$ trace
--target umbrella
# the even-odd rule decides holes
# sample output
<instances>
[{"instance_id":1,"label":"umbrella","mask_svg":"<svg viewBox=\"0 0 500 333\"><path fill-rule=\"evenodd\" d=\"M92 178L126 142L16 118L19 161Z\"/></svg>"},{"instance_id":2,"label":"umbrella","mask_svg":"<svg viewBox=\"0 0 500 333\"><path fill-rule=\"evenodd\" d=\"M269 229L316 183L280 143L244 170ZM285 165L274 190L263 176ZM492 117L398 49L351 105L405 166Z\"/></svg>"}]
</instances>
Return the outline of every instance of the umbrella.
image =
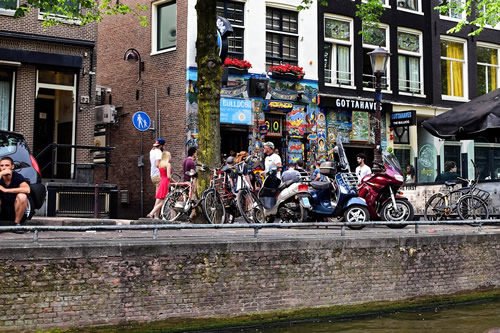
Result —
<instances>
[{"instance_id":1,"label":"umbrella","mask_svg":"<svg viewBox=\"0 0 500 333\"><path fill-rule=\"evenodd\" d=\"M481 136L490 139L500 136L500 88L478 97L466 103L460 105L431 119L425 121L421 124L425 129L433 135L444 139L454 137L458 140L473 139Z\"/></svg>"}]
</instances>

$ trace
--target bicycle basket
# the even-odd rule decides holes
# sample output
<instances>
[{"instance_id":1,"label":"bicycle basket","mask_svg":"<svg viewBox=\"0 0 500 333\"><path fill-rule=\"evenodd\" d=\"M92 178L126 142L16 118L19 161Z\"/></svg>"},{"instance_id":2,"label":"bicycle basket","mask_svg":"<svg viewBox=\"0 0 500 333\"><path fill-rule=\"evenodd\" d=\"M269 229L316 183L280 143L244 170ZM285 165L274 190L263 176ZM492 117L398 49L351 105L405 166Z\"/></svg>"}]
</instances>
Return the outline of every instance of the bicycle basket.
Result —
<instances>
[{"instance_id":1,"label":"bicycle basket","mask_svg":"<svg viewBox=\"0 0 500 333\"><path fill-rule=\"evenodd\" d=\"M476 188L475 188L472 193L473 195L478 197L485 201L489 198L490 194L488 191L483 190Z\"/></svg>"}]
</instances>

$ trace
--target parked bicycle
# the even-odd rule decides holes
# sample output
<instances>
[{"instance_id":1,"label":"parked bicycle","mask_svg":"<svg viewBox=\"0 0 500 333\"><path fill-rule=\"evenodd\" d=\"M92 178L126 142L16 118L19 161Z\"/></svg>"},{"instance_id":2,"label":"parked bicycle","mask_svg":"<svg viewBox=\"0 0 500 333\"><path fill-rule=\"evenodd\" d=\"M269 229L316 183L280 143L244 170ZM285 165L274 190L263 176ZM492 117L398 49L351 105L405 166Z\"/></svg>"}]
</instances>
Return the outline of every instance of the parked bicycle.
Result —
<instances>
[{"instance_id":1,"label":"parked bicycle","mask_svg":"<svg viewBox=\"0 0 500 333\"><path fill-rule=\"evenodd\" d=\"M466 182L468 186L453 190L456 183L455 181L445 181L446 191L437 193L431 196L426 203L424 211L424 216L425 220L434 221L439 221L458 214L459 218L463 220L482 219L488 219L489 215L489 210L486 201L490 194L489 192L476 188L478 181L478 170L473 160L472 162L475 169L475 178L471 180L457 177L458 180Z\"/></svg>"}]
</instances>

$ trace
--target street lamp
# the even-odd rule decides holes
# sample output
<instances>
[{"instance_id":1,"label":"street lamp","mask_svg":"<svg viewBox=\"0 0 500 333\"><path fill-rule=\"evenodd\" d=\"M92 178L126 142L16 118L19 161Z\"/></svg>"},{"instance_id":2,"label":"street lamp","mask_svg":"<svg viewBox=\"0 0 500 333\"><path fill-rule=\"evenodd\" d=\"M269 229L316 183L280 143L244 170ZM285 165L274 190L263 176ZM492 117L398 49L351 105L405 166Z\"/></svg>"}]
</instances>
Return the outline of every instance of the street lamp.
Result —
<instances>
[{"instance_id":1,"label":"street lamp","mask_svg":"<svg viewBox=\"0 0 500 333\"><path fill-rule=\"evenodd\" d=\"M144 70L144 61L141 61L141 57L139 52L134 48L131 48L127 49L124 55L124 60L130 63L134 63L138 62L139 64L139 69L138 78L136 82L139 82L141 79L141 74Z\"/></svg>"},{"instance_id":2,"label":"street lamp","mask_svg":"<svg viewBox=\"0 0 500 333\"><path fill-rule=\"evenodd\" d=\"M373 171L376 172L382 171L381 170L380 164L382 164L381 152L381 131L380 127L381 119L381 101L382 97L381 88L382 88L381 79L385 72L388 60L391 55L388 51L380 46L368 54L370 57L371 64L373 73L375 77L375 92L376 112L375 141L374 157L373 166Z\"/></svg>"}]
</instances>

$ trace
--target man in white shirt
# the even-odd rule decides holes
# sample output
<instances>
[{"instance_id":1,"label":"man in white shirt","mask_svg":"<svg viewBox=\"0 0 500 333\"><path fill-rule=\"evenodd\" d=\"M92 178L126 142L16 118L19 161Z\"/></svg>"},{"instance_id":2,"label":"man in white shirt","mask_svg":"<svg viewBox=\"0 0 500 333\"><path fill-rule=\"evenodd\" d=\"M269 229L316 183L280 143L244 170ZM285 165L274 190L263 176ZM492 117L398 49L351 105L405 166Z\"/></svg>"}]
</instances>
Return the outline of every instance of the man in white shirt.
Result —
<instances>
[{"instance_id":1,"label":"man in white shirt","mask_svg":"<svg viewBox=\"0 0 500 333\"><path fill-rule=\"evenodd\" d=\"M367 165L365 164L366 156L364 153L360 153L356 155L358 166L355 171L359 181L361 181L362 180L364 176L371 174L371 168Z\"/></svg>"},{"instance_id":2,"label":"man in white shirt","mask_svg":"<svg viewBox=\"0 0 500 333\"><path fill-rule=\"evenodd\" d=\"M282 162L280 156L274 153L274 144L271 142L267 142L263 144L264 148L264 154L266 155L265 162L265 174L266 176L269 171L270 166L274 164L278 169L282 167ZM281 178L281 173L279 170L276 177Z\"/></svg>"},{"instance_id":3,"label":"man in white shirt","mask_svg":"<svg viewBox=\"0 0 500 333\"><path fill-rule=\"evenodd\" d=\"M166 143L164 139L160 138L159 137L155 143L154 143L152 148L150 152L150 156L151 170L150 175L152 182L155 187L155 196L158 189L158 187L160 183L160 175L158 167L162 157L162 153L165 143Z\"/></svg>"}]
</instances>

